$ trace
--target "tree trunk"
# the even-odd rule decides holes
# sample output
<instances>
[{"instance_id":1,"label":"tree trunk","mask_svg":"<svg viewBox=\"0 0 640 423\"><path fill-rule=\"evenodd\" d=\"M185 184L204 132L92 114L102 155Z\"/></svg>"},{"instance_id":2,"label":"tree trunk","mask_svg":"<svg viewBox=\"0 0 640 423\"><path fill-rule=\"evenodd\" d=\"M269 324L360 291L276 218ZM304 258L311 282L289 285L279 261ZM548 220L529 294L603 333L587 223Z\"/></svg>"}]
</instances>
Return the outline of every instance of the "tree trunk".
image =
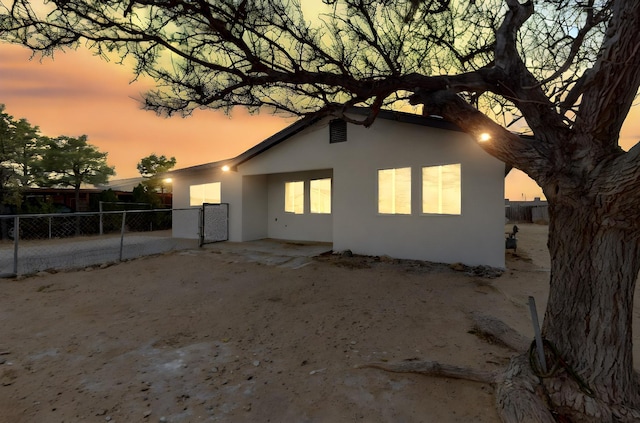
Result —
<instances>
[{"instance_id":1,"label":"tree trunk","mask_svg":"<svg viewBox=\"0 0 640 423\"><path fill-rule=\"evenodd\" d=\"M567 365L544 382L551 402L570 416L575 413L590 417L599 422L613 421L613 417L601 414L606 412L596 406L596 402L614 409L637 409L640 405L640 389L633 366L632 347L632 322L634 289L640 267L639 236L637 232L606 224L603 207L591 207L574 199L581 207L569 206L566 201L550 201L549 249L551 257L550 291L543 327L543 335L555 348ZM551 367L558 359L550 357Z\"/></svg>"},{"instance_id":2,"label":"tree trunk","mask_svg":"<svg viewBox=\"0 0 640 423\"><path fill-rule=\"evenodd\" d=\"M456 96L446 92L423 92L415 95L412 101L425 103L424 113L443 116L475 136L483 132L492 133L492 141L480 145L489 153L522 170L542 186L549 203L550 220L548 245L551 258L549 298L542 328L551 367L549 372L526 368L527 355L512 361L497 389L498 406L506 411L502 413L504 422L535 422L541 420L535 412L546 404L561 422L640 422L640 381L634 370L632 354L632 331L633 297L640 266L640 209L637 205L640 191L639 146L626 153L616 146L600 142L584 130L573 136L567 131L543 131L535 141L510 134Z\"/></svg>"}]
</instances>

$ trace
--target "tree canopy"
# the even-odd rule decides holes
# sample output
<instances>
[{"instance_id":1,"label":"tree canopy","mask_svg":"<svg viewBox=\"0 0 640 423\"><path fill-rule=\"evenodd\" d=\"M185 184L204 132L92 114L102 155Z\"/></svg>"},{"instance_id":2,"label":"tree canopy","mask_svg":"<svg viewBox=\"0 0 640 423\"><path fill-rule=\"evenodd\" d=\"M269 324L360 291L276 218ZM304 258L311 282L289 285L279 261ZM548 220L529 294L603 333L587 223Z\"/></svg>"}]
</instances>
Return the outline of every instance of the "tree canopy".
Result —
<instances>
[{"instance_id":1,"label":"tree canopy","mask_svg":"<svg viewBox=\"0 0 640 423\"><path fill-rule=\"evenodd\" d=\"M592 0L582 3L559 0L536 1L522 4L514 0L466 1L404 1L358 0L301 2L292 0L148 1L53 1L54 7L43 7L34 2L18 0L8 6L4 38L22 42L37 50L48 53L58 46L85 44L103 56L117 54L136 60L135 73L149 75L158 80L161 87L146 98L148 107L164 112L188 111L200 106L219 108L241 105L256 108L270 106L298 114L312 112L328 105L356 104L368 102L380 105L404 99L416 91L445 89L476 94L495 93L508 103L518 100L518 91L525 89L547 99L545 103L568 120L573 120L572 112L589 77L594 77L593 62L602 44L605 30L613 14L614 2Z\"/></svg>"},{"instance_id":2,"label":"tree canopy","mask_svg":"<svg viewBox=\"0 0 640 423\"><path fill-rule=\"evenodd\" d=\"M44 153L44 166L47 171L48 184L53 185L69 186L79 190L83 183L98 184L107 182L109 176L115 173L114 168L106 164L107 153L100 152L95 146L88 144L86 134L79 137L60 136L50 140Z\"/></svg>"},{"instance_id":3,"label":"tree canopy","mask_svg":"<svg viewBox=\"0 0 640 423\"><path fill-rule=\"evenodd\" d=\"M496 157L524 171L541 185L548 197L554 193L548 186L550 170L560 171L551 149L577 155L592 163L617 147L619 131L637 91L640 77L628 60L637 54L635 28L638 10L634 2L607 0L570 1L554 0L520 2L516 0L462 1L434 1L334 0L318 1L279 0L51 1L45 6L38 2L18 0L5 7L1 30L2 38L24 44L46 55L63 46L87 46L98 54L133 64L135 74L151 76L159 87L146 95L145 106L160 113L189 113L198 106L228 110L237 105L254 109L267 108L299 114L330 112L340 114L350 105L370 105L371 113L361 124L370 125L381 107L427 104L426 113L440 114L471 131L495 131L493 142L484 146ZM468 119L460 113L460 103L442 93L458 94L504 126L530 131L536 138L528 142L518 141L489 119ZM587 146L581 139L584 133L597 134L599 141ZM439 104L456 104L459 113L446 112Z\"/></svg>"},{"instance_id":4,"label":"tree canopy","mask_svg":"<svg viewBox=\"0 0 640 423\"><path fill-rule=\"evenodd\" d=\"M146 180L134 189L134 197L136 201L152 203L157 205L161 204L161 199L158 198L157 191L164 194L166 188L170 185L170 180L162 179L162 174L170 170L176 165L176 161L175 157L168 158L164 155L157 156L154 152L150 155L142 158L137 165L137 169Z\"/></svg>"},{"instance_id":5,"label":"tree canopy","mask_svg":"<svg viewBox=\"0 0 640 423\"><path fill-rule=\"evenodd\" d=\"M15 143L15 151L12 164L15 168L17 177L22 187L27 187L43 183L42 178L44 169L42 167L42 155L48 139L39 133L39 128L31 126L26 119L20 119L15 126L14 139Z\"/></svg>"},{"instance_id":6,"label":"tree canopy","mask_svg":"<svg viewBox=\"0 0 640 423\"><path fill-rule=\"evenodd\" d=\"M25 188L36 186L70 186L78 191L82 183L97 184L106 182L115 172L113 167L107 165L106 160L107 154L99 151L95 146L88 144L86 135L77 138L65 136L51 138L41 135L38 126L32 126L25 118L17 119L5 112L5 106L0 103L0 205L20 205L21 191Z\"/></svg>"},{"instance_id":7,"label":"tree canopy","mask_svg":"<svg viewBox=\"0 0 640 423\"><path fill-rule=\"evenodd\" d=\"M15 120L12 116L5 112L5 106L0 103L0 204L5 205L13 204L20 205L20 190L42 181L42 156L43 148L46 138L40 135L38 126L33 126L25 119Z\"/></svg>"},{"instance_id":8,"label":"tree canopy","mask_svg":"<svg viewBox=\"0 0 640 423\"><path fill-rule=\"evenodd\" d=\"M159 174L166 172L171 169L176 165L176 161L175 157L167 158L166 156L162 155L159 156L154 153L150 155L142 158L137 165L137 169L141 175L146 178L154 177Z\"/></svg>"}]
</instances>

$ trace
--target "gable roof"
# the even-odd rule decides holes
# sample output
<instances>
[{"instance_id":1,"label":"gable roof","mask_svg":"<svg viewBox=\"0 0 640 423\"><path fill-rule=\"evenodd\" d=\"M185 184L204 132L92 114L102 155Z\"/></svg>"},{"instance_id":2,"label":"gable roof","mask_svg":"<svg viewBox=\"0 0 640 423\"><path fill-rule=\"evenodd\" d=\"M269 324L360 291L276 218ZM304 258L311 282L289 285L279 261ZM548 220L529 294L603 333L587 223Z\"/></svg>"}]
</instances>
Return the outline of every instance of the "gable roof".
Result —
<instances>
[{"instance_id":1,"label":"gable roof","mask_svg":"<svg viewBox=\"0 0 640 423\"><path fill-rule=\"evenodd\" d=\"M271 136L237 156L233 158L174 170L167 172L167 175L199 171L203 171L218 168L226 165L233 168L251 159L286 140L323 119L331 116L316 114L304 117ZM425 116L403 112L392 111L388 110L380 110L376 119L382 119L436 128L460 132L464 132L459 127L439 117L433 116ZM365 116L369 113L369 108L364 108L354 107L349 109L347 113L356 115Z\"/></svg>"}]
</instances>

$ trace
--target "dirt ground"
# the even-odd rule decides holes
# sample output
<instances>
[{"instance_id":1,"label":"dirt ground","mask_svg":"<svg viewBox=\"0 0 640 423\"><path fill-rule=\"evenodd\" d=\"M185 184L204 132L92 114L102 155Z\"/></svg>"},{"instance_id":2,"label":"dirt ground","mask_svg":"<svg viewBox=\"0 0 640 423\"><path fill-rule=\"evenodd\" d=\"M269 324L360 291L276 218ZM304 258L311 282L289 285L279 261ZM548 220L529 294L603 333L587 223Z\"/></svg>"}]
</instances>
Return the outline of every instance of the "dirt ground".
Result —
<instances>
[{"instance_id":1,"label":"dirt ground","mask_svg":"<svg viewBox=\"0 0 640 423\"><path fill-rule=\"evenodd\" d=\"M213 245L201 250L188 250L134 260L107 267L0 281L0 422L43 422L408 422L497 422L492 388L478 383L354 368L366 362L427 359L490 370L505 365L510 355L504 348L489 344L470 333L470 312L479 311L499 317L529 336L532 332L526 298L533 294L542 314L549 272L545 225L520 225L518 253L507 252L507 271L498 278L483 278L444 265L363 257L323 256L299 268L257 263L248 256Z\"/></svg>"}]
</instances>

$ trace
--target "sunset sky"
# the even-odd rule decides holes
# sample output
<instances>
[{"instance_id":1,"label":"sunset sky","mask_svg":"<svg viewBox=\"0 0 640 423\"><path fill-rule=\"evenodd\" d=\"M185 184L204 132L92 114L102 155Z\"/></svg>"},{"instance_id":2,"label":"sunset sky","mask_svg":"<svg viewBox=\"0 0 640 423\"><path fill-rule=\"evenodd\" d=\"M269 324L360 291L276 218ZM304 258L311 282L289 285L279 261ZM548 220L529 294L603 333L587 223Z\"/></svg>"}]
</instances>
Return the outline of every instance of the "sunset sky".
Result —
<instances>
[{"instance_id":1,"label":"sunset sky","mask_svg":"<svg viewBox=\"0 0 640 423\"><path fill-rule=\"evenodd\" d=\"M25 118L33 125L39 126L42 134L49 136L67 135L71 136L88 135L89 142L108 154L108 163L116 167L116 179L139 176L136 166L140 159L152 153L177 157L177 167L185 167L235 156L292 122L291 118L266 114L250 116L245 110L237 109L230 117L219 111L197 111L190 117L159 117L155 113L141 110L140 95L152 86L148 83L132 82L133 74L129 68L112 62L106 62L84 50L56 54L55 59L30 59L31 51L19 46L0 43L0 103L5 104L7 113L16 119Z\"/></svg>"},{"instance_id":2,"label":"sunset sky","mask_svg":"<svg viewBox=\"0 0 640 423\"><path fill-rule=\"evenodd\" d=\"M160 117L151 112L141 110L140 94L150 88L149 82L131 82L133 72L127 67L95 57L85 50L57 53L54 59L30 60L31 52L23 47L0 43L0 103L5 104L7 113L16 119L25 118L33 125L39 126L42 134L52 137L60 135L76 136L87 134L89 142L108 154L108 163L116 167L116 179L139 176L136 166L140 159L152 153L177 157L177 169L236 156L294 121L293 119L264 113L252 116L242 109L235 110L230 117L215 111L196 111L192 117ZM520 171L513 171L506 179L505 197L514 200L532 199L543 194L541 189ZM640 139L640 107L634 107L622 130L621 145L627 150Z\"/></svg>"}]
</instances>

